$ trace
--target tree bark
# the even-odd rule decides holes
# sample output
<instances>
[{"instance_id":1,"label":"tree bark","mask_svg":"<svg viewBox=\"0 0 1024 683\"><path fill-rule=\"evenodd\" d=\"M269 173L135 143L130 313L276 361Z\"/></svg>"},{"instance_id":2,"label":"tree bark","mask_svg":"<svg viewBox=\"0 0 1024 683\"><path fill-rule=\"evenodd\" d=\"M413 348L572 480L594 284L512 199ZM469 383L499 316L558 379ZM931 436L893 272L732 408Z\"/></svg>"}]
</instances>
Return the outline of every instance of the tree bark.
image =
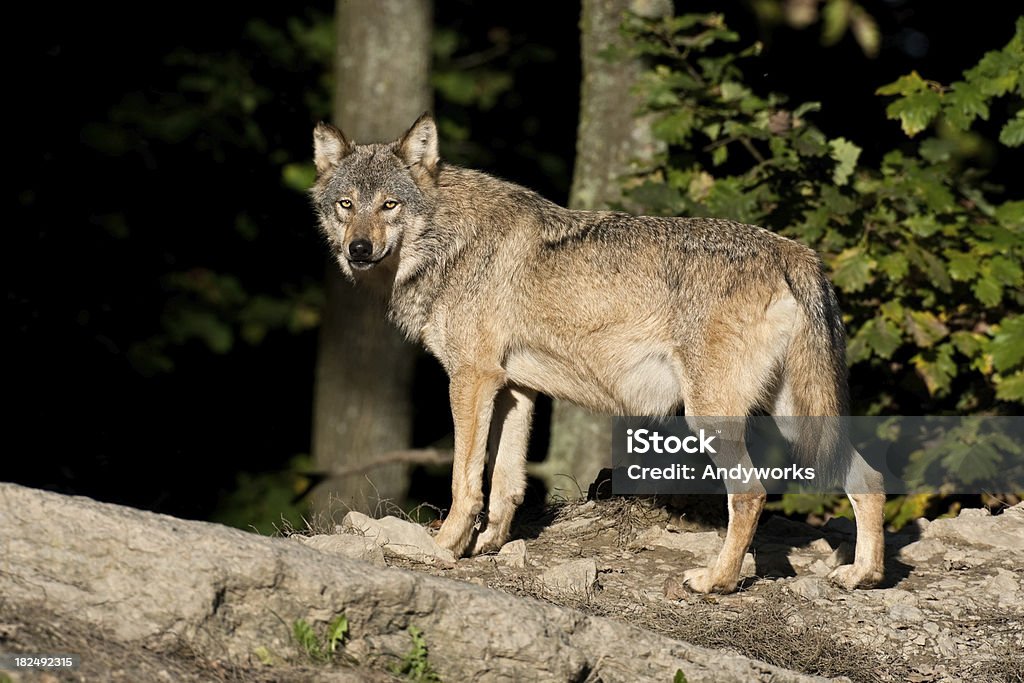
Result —
<instances>
[{"instance_id":1,"label":"tree bark","mask_svg":"<svg viewBox=\"0 0 1024 683\"><path fill-rule=\"evenodd\" d=\"M326 280L326 309L321 330L316 370L312 449L316 468L325 472L372 462L375 453L409 448L412 429L411 385L416 351L385 319L384 293L369 286L352 287L333 262L328 265ZM385 141L399 137L432 104L429 80L432 0L339 0L336 7L336 34L334 120L350 139L362 143ZM314 492L314 506L321 512L352 509L371 510L379 499L402 499L408 487L408 465L391 464L362 475L328 479Z\"/></svg>"},{"instance_id":2,"label":"tree bark","mask_svg":"<svg viewBox=\"0 0 1024 683\"><path fill-rule=\"evenodd\" d=\"M628 45L620 30L626 11L652 18L671 14L672 8L670 0L583 0L580 25L583 72L576 159L570 198L570 208L591 210L608 209L618 205L635 212L638 207L629 206L622 193L626 177L640 170L655 157L660 147L651 132L650 117L637 115L643 102L633 91L644 66L641 59L627 56ZM610 464L611 420L606 416L595 416L565 401L554 401L548 459L539 470L547 481L549 491L573 494L576 488L558 475L569 475L584 493L602 468ZM617 55L609 58L609 49Z\"/></svg>"}]
</instances>

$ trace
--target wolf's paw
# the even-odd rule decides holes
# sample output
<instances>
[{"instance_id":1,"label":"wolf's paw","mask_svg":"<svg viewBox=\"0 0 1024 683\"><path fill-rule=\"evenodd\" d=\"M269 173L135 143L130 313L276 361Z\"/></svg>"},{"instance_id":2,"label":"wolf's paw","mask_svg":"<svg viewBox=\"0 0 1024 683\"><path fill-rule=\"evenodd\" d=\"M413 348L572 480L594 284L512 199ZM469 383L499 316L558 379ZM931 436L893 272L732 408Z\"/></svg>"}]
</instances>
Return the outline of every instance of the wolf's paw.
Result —
<instances>
[{"instance_id":1,"label":"wolf's paw","mask_svg":"<svg viewBox=\"0 0 1024 683\"><path fill-rule=\"evenodd\" d=\"M466 555L472 556L500 550L505 543L506 539L500 537L498 533L492 530L494 527L489 527L476 534L470 543Z\"/></svg>"},{"instance_id":2,"label":"wolf's paw","mask_svg":"<svg viewBox=\"0 0 1024 683\"><path fill-rule=\"evenodd\" d=\"M451 551L457 560L465 554L470 543L473 530L472 525L450 517L443 522L443 523L434 540L438 545Z\"/></svg>"},{"instance_id":3,"label":"wolf's paw","mask_svg":"<svg viewBox=\"0 0 1024 683\"><path fill-rule=\"evenodd\" d=\"M735 592L738 580L722 580L720 577L716 578L712 568L696 568L688 570L683 573L683 585L691 591L699 594L716 593L725 594Z\"/></svg>"},{"instance_id":4,"label":"wolf's paw","mask_svg":"<svg viewBox=\"0 0 1024 683\"><path fill-rule=\"evenodd\" d=\"M866 567L850 564L837 567L828 577L831 582L847 590L852 590L858 588L868 588L876 585L883 579L883 571L870 567Z\"/></svg>"}]
</instances>

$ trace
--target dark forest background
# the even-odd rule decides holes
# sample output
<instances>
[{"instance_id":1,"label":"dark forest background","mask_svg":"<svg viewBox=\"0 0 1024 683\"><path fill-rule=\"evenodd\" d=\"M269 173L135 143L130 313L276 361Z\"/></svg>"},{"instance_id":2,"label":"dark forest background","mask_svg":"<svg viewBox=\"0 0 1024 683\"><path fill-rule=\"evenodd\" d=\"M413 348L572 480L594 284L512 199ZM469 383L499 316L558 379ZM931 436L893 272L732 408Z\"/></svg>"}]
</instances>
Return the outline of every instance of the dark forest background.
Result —
<instances>
[{"instance_id":1,"label":"dark forest background","mask_svg":"<svg viewBox=\"0 0 1024 683\"><path fill-rule=\"evenodd\" d=\"M295 474L308 464L315 356L326 254L303 189L309 181L312 125L330 114L333 3L202 3L185 0L170 7L111 3L23 8L11 21L8 76L9 226L14 241L4 251L6 424L12 433L0 462L0 479L200 519L219 519L246 526L295 508L309 479ZM520 182L563 204L568 197L575 151L580 83L579 5L574 2L487 3L452 0L435 3L435 104L445 157ZM763 41L762 56L744 67L748 86L822 104L814 123L830 136L847 136L863 147L861 163L877 165L887 151L907 145L907 138L885 114L887 103L874 90L913 70L945 84L1011 38L1019 8L996 0L964 6L905 0L862 3L881 31L877 56L868 56L851 31L825 46L820 24L796 29L771 12L772 2L677 2L677 12L719 11L745 42ZM432 400L445 380L439 366L423 361L413 447L429 446L451 429L446 407ZM994 183L1020 187L1020 158L993 151L979 160ZM414 478L413 498L443 505L448 495L446 479Z\"/></svg>"}]
</instances>

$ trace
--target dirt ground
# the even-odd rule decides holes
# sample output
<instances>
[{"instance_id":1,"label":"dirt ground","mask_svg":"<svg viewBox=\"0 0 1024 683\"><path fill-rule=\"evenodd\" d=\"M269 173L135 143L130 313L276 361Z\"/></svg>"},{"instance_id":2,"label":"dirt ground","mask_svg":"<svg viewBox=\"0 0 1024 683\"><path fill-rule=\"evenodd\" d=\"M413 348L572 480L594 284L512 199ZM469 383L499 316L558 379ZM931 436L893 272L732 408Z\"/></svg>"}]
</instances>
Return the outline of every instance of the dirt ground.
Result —
<instances>
[{"instance_id":1,"label":"dirt ground","mask_svg":"<svg viewBox=\"0 0 1024 683\"><path fill-rule=\"evenodd\" d=\"M840 518L819 529L780 517L764 516L744 568L741 589L730 596L699 596L675 589L674 579L682 570L707 563L715 556L724 534L713 511L672 513L646 499L617 499L562 505L521 523L512 538L525 539L525 567L503 553L461 560L449 569L399 562L389 562L613 618L705 647L729 649L788 669L831 677L845 676L855 681L1024 681L1024 566L1021 552L973 543L971 534L946 540L922 537L927 521L887 536L887 581L878 589L847 592L834 586L825 577L837 563L851 559L853 524ZM596 580L588 587L585 575L572 587L546 584L543 571L583 558L596 560ZM964 511L965 522L986 522L969 514L985 511ZM1014 530L1024 542L1024 516ZM1010 549L1024 546L1009 538ZM954 531L959 520L947 520Z\"/></svg>"}]
</instances>

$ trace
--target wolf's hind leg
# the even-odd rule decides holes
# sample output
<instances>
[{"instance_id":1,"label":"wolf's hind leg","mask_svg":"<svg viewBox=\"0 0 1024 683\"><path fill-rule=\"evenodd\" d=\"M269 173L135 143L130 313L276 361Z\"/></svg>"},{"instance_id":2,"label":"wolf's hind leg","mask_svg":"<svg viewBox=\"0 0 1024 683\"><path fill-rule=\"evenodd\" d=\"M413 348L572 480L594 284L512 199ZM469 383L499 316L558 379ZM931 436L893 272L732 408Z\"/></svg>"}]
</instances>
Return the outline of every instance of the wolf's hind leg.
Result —
<instances>
[{"instance_id":1,"label":"wolf's hind leg","mask_svg":"<svg viewBox=\"0 0 1024 683\"><path fill-rule=\"evenodd\" d=\"M882 580L884 572L884 505L886 500L882 475L871 467L854 448L851 466L845 481L844 487L854 508L856 523L856 547L854 564L837 567L829 576L830 580L847 590L875 586Z\"/></svg>"},{"instance_id":2,"label":"wolf's hind leg","mask_svg":"<svg viewBox=\"0 0 1024 683\"><path fill-rule=\"evenodd\" d=\"M485 526L475 537L469 551L470 555L499 549L507 540L515 511L522 502L526 487L526 455L536 395L535 391L509 386L501 390L495 400L495 407L490 430L489 449L490 457L487 475L490 485Z\"/></svg>"},{"instance_id":3,"label":"wolf's hind leg","mask_svg":"<svg viewBox=\"0 0 1024 683\"><path fill-rule=\"evenodd\" d=\"M483 510L483 475L487 458L486 448L495 397L505 380L504 374L498 369L489 372L476 368L467 368L451 375L450 395L455 431L455 443L452 482L452 506L436 538L438 544L451 550L459 558L469 546L477 515Z\"/></svg>"}]
</instances>

